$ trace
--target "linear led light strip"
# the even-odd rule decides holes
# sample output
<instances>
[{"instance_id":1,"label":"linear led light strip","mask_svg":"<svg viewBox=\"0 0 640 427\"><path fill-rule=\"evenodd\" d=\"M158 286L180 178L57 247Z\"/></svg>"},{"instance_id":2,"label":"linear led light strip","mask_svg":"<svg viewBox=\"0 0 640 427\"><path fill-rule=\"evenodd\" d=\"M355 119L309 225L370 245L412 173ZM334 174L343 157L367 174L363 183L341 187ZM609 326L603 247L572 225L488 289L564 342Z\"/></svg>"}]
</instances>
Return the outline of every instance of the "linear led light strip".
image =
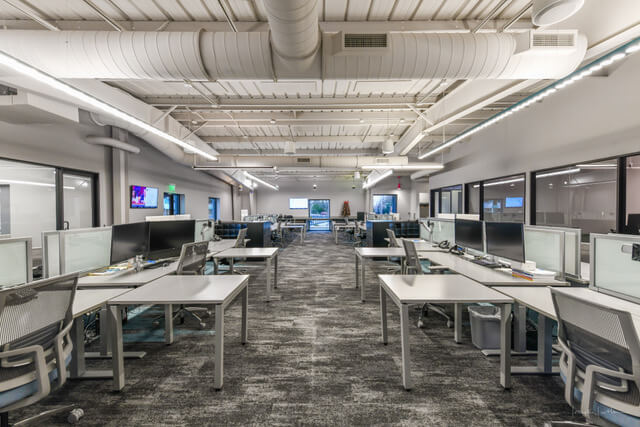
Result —
<instances>
[{"instance_id":1,"label":"linear led light strip","mask_svg":"<svg viewBox=\"0 0 640 427\"><path fill-rule=\"evenodd\" d=\"M44 187L50 187L54 188L56 184L48 183L36 182L28 181L14 180L0 179L0 182L5 183L23 185L39 186ZM77 189L76 188L71 186L63 186L64 189L73 190Z\"/></svg>"},{"instance_id":2,"label":"linear led light strip","mask_svg":"<svg viewBox=\"0 0 640 427\"><path fill-rule=\"evenodd\" d=\"M607 55L577 70L568 76L543 89L536 93L531 95L487 120L474 126L446 142L423 154L417 158L423 159L433 155L459 142L463 139L476 133L546 97L580 80L584 77L588 76L618 61L635 52L640 51L640 37L613 51Z\"/></svg>"},{"instance_id":3,"label":"linear led light strip","mask_svg":"<svg viewBox=\"0 0 640 427\"><path fill-rule=\"evenodd\" d=\"M521 182L525 180L524 176L519 178L516 178L498 181L486 183L485 182L484 187L487 187L500 185L512 183ZM479 188L480 184L476 184L472 187L475 188Z\"/></svg>"},{"instance_id":4,"label":"linear led light strip","mask_svg":"<svg viewBox=\"0 0 640 427\"><path fill-rule=\"evenodd\" d=\"M409 164L407 165L392 165L394 166L386 165L364 165L360 167L364 170L387 169L390 167L393 167L393 169L412 170L426 170L431 169L438 170L444 168L444 165L440 164L427 164L423 165L417 164Z\"/></svg>"},{"instance_id":5,"label":"linear led light strip","mask_svg":"<svg viewBox=\"0 0 640 427\"><path fill-rule=\"evenodd\" d=\"M393 169L390 169L385 172L377 177L369 180L365 183L363 185L363 189L366 189L374 185L379 182L393 173Z\"/></svg>"},{"instance_id":6,"label":"linear led light strip","mask_svg":"<svg viewBox=\"0 0 640 427\"><path fill-rule=\"evenodd\" d=\"M181 147L186 150L196 153L212 161L217 161L216 157L141 120L64 82L32 66L9 55L0 50L0 63L18 73L29 77L54 89L64 93L79 101L86 103L108 115L122 120L139 128L162 138Z\"/></svg>"},{"instance_id":7,"label":"linear led light strip","mask_svg":"<svg viewBox=\"0 0 640 427\"><path fill-rule=\"evenodd\" d=\"M251 174L245 171L244 170L244 174L247 178L270 188L277 191L279 190L279 187L271 184L263 180L258 178Z\"/></svg>"},{"instance_id":8,"label":"linear led light strip","mask_svg":"<svg viewBox=\"0 0 640 427\"><path fill-rule=\"evenodd\" d=\"M568 169L564 170L549 172L548 173L536 174L536 179L555 176L570 174L577 173L581 171L581 169L579 168L571 168L573 169Z\"/></svg>"}]
</instances>

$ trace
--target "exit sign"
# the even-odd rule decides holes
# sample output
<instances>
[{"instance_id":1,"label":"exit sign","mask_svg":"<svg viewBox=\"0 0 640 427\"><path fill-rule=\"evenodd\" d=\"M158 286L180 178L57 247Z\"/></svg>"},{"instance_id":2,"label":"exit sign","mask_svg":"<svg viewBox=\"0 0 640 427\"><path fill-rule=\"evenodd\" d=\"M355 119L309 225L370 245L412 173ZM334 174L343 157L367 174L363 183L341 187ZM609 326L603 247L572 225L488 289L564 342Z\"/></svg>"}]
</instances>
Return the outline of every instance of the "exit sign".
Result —
<instances>
[{"instance_id":1,"label":"exit sign","mask_svg":"<svg viewBox=\"0 0 640 427\"><path fill-rule=\"evenodd\" d=\"M175 184L169 184L168 187L168 191L170 192L174 192L176 191L176 187Z\"/></svg>"}]
</instances>

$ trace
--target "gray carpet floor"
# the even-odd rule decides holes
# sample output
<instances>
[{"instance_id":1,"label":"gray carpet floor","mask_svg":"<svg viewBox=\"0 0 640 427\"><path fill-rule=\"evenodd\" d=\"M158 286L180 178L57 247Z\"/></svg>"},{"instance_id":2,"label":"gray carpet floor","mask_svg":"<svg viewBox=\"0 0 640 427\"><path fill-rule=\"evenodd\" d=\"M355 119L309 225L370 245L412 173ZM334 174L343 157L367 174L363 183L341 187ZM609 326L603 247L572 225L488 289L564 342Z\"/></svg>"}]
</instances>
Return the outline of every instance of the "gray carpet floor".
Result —
<instances>
[{"instance_id":1,"label":"gray carpet floor","mask_svg":"<svg viewBox=\"0 0 640 427\"><path fill-rule=\"evenodd\" d=\"M225 374L223 391L213 390L213 361L214 347L212 337L201 333L179 335L174 344L148 343L126 345L125 350L147 350L145 359L125 361L127 385L122 392L111 392L111 381L71 381L39 404L12 413L14 420L62 403L78 403L86 413L80 425L139 426L176 425L422 425L541 426L545 421L574 419L570 407L564 402L562 381L557 377L514 376L513 389L506 391L499 386L499 359L486 357L471 344L468 327L462 344L453 343L453 331L436 315L429 316L426 329L410 328L410 339L415 389L407 393L401 383L398 313L390 307L390 341L388 347L381 344L377 279L373 273L385 272L380 265L367 271L367 303L360 303L359 290L355 289L354 250L346 240L335 246L330 233L308 233L306 245L292 244L281 250L279 258L279 286L271 303L264 302L266 276L263 268L252 268L250 272L249 342L245 347L240 344L240 306L235 304L227 310L225 325ZM46 425L66 425L63 418L49 420ZM417 307L409 313L414 326L419 312ZM104 362L90 362L91 367L109 366ZM198 329L188 321L183 327Z\"/></svg>"}]
</instances>

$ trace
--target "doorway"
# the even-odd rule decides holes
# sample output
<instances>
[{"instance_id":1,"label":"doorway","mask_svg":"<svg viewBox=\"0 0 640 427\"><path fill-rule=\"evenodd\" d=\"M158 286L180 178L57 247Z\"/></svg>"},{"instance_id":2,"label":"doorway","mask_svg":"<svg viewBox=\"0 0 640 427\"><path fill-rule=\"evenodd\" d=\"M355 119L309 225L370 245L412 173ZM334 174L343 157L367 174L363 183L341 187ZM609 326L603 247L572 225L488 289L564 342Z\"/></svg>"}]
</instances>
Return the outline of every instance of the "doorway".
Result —
<instances>
[{"instance_id":1,"label":"doorway","mask_svg":"<svg viewBox=\"0 0 640 427\"><path fill-rule=\"evenodd\" d=\"M63 229L70 229L90 228L96 226L94 215L95 201L94 188L95 184L93 174L88 174L76 172L69 172L62 170L62 177L63 219Z\"/></svg>"},{"instance_id":2,"label":"doorway","mask_svg":"<svg viewBox=\"0 0 640 427\"><path fill-rule=\"evenodd\" d=\"M310 216L309 227L310 231L330 231L330 199L308 199L309 218Z\"/></svg>"},{"instance_id":3,"label":"doorway","mask_svg":"<svg viewBox=\"0 0 640 427\"><path fill-rule=\"evenodd\" d=\"M185 195L176 193L166 193L165 191L163 198L163 215L179 215L185 213Z\"/></svg>"}]
</instances>

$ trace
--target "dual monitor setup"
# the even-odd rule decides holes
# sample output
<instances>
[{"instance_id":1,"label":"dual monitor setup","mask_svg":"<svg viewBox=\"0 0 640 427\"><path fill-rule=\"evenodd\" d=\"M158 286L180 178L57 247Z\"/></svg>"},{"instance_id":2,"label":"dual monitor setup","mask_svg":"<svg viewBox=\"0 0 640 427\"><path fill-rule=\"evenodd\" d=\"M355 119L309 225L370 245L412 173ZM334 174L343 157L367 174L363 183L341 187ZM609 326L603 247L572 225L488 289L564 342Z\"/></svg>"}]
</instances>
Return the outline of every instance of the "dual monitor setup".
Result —
<instances>
[{"instance_id":1,"label":"dual monitor setup","mask_svg":"<svg viewBox=\"0 0 640 427\"><path fill-rule=\"evenodd\" d=\"M179 256L183 244L193 242L195 238L195 220L179 220L175 221L165 221L143 222L115 225L112 228L111 259L111 265L142 255L149 259L169 258Z\"/></svg>"},{"instance_id":2,"label":"dual monitor setup","mask_svg":"<svg viewBox=\"0 0 640 427\"><path fill-rule=\"evenodd\" d=\"M455 244L461 247L482 253L486 253L498 258L502 258L523 263L525 262L524 238L524 225L521 223L497 222L489 222L459 219L455 219L454 236L455 234ZM486 241L486 249L484 244Z\"/></svg>"}]
</instances>

